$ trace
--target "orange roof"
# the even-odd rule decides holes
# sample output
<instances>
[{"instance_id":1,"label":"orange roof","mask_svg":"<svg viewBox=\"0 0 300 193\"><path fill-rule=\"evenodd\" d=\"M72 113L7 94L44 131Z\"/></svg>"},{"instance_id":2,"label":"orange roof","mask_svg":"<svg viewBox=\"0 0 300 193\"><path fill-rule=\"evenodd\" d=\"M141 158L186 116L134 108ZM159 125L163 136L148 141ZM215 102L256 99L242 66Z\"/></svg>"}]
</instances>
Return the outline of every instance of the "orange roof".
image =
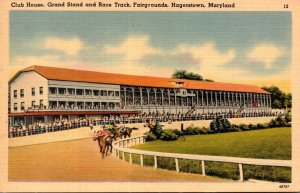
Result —
<instances>
[{"instance_id":1,"label":"orange roof","mask_svg":"<svg viewBox=\"0 0 300 193\"><path fill-rule=\"evenodd\" d=\"M108 73L88 71L60 68L40 66L31 66L18 72L10 81L10 82L14 80L20 73L30 71L34 71L46 78L52 80L61 80L66 81L85 82L94 83L113 84L121 85L138 86L149 87L168 88L174 88L197 89L206 90L223 91L246 92L258 93L269 94L268 92L256 86L248 85L236 84L213 82L209 82L189 80L168 78L141 76ZM183 82L183 87L179 87L174 84L174 82Z\"/></svg>"}]
</instances>

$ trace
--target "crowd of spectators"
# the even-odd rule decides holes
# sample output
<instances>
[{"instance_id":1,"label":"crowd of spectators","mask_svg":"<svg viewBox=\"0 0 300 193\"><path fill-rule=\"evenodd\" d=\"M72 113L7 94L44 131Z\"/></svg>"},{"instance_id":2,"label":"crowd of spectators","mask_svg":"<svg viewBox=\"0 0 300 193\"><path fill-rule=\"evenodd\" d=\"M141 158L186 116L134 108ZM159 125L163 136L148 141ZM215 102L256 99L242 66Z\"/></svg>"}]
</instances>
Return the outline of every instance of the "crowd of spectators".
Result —
<instances>
[{"instance_id":1,"label":"crowd of spectators","mask_svg":"<svg viewBox=\"0 0 300 193\"><path fill-rule=\"evenodd\" d=\"M129 95L129 97L127 94L126 99L126 105L125 102L125 97L121 97L121 105L122 107L126 106L141 105L161 105L169 106L169 99L167 96L162 99L162 97L157 95L156 100L156 104L155 102L155 98L154 96L150 96L148 102L147 96L143 96L142 100L139 96L135 96L134 101L133 103L133 97ZM213 101L205 101L199 100L197 106L200 107L204 106L205 107L209 106L210 107L241 107L240 103L229 100L226 103L222 101L217 103ZM176 102L174 97L173 97L171 98L170 99L170 105L173 106L188 106L188 107L192 106L197 103L197 101L195 97L191 99L183 98L183 100L179 97L176 98ZM263 104L255 103L255 105L248 101L244 105L241 106L249 107L263 107ZM141 104L141 100L142 102L142 104Z\"/></svg>"},{"instance_id":2,"label":"crowd of spectators","mask_svg":"<svg viewBox=\"0 0 300 193\"><path fill-rule=\"evenodd\" d=\"M18 126L8 128L8 135L10 138L15 137L19 137L58 131L64 130L73 129L84 127L91 127L98 125L120 124L139 123L145 123L149 120L155 120L161 122L191 121L192 120L211 120L218 117L230 118L245 117L253 117L276 116L279 114L275 112L273 113L242 113L238 115L231 112L226 113L215 113L195 114L188 115L179 113L177 114L171 114L145 113L141 115L115 115L96 117L86 117L66 119L67 118L61 119L56 118L52 121L46 123L42 121L37 121L32 124L26 126L21 122L16 123L13 125L20 125Z\"/></svg>"}]
</instances>

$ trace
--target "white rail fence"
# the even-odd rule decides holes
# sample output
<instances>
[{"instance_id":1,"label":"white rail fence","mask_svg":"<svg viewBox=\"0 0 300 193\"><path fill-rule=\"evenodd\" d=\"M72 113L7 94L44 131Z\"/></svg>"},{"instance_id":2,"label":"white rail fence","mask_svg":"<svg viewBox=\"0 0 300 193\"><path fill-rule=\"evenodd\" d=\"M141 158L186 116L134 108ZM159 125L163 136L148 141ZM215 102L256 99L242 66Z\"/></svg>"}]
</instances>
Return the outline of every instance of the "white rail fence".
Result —
<instances>
[{"instance_id":1,"label":"white rail fence","mask_svg":"<svg viewBox=\"0 0 300 193\"><path fill-rule=\"evenodd\" d=\"M236 157L214 156L199 155L185 154L169 153L149 151L145 151L128 148L129 147L135 145L141 144L145 142L145 135L134 137L122 139L113 143L114 151L114 155L119 158L121 154L124 161L125 159L125 153L129 153L129 161L132 165L133 161L132 160L132 155L135 154L140 156L140 165L143 166L144 164L144 156L146 155L154 157L154 167L156 170L158 166L157 157L173 158L175 161L176 172L180 172L179 168L179 164L178 159L192 160L198 160L201 164L202 175L204 176L206 175L205 168L205 162L208 161L218 162L231 163L238 164L239 170L240 181L244 181L243 169L243 165L252 165L267 166L288 167L292 167L291 160L279 160L263 159L241 158Z\"/></svg>"}]
</instances>

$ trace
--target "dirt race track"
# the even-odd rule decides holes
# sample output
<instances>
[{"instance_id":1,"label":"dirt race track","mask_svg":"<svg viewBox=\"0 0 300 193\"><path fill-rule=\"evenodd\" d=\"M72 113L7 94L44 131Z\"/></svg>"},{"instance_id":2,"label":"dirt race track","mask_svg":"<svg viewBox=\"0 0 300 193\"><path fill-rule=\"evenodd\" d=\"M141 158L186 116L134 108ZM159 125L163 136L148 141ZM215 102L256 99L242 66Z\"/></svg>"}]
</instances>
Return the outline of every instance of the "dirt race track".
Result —
<instances>
[{"instance_id":1,"label":"dirt race track","mask_svg":"<svg viewBox=\"0 0 300 193\"><path fill-rule=\"evenodd\" d=\"M226 181L222 179L194 174L180 173L160 169L156 170L150 167L144 167L137 165L132 165L124 161L118 159L111 155L103 159L101 157L98 151L97 143L89 139L80 139L82 140L77 140L51 143L9 148L9 168L8 181L50 181L54 182L67 181L84 181L88 182L95 181L103 181L108 182L125 181L147 182L160 181L180 181L215 182Z\"/></svg>"}]
</instances>

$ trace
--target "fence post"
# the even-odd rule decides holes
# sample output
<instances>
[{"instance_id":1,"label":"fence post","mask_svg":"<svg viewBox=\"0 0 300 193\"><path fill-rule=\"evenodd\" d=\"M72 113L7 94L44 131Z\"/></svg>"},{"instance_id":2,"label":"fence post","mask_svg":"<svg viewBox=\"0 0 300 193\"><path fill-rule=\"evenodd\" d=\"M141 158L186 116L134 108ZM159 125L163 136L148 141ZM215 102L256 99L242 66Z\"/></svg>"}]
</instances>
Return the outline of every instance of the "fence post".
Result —
<instances>
[{"instance_id":1,"label":"fence post","mask_svg":"<svg viewBox=\"0 0 300 193\"><path fill-rule=\"evenodd\" d=\"M205 161L203 160L201 160L202 171L202 175L205 176L206 175L205 168Z\"/></svg>"},{"instance_id":2,"label":"fence post","mask_svg":"<svg viewBox=\"0 0 300 193\"><path fill-rule=\"evenodd\" d=\"M129 161L131 165L132 163L132 155L133 154L129 153Z\"/></svg>"},{"instance_id":3,"label":"fence post","mask_svg":"<svg viewBox=\"0 0 300 193\"><path fill-rule=\"evenodd\" d=\"M143 165L143 154L140 155L140 161L142 167Z\"/></svg>"},{"instance_id":4,"label":"fence post","mask_svg":"<svg viewBox=\"0 0 300 193\"><path fill-rule=\"evenodd\" d=\"M116 158L116 150L117 149L113 148L113 154Z\"/></svg>"},{"instance_id":5,"label":"fence post","mask_svg":"<svg viewBox=\"0 0 300 193\"><path fill-rule=\"evenodd\" d=\"M244 181L243 174L243 168L241 163L240 162L239 166L240 180L238 181Z\"/></svg>"},{"instance_id":6,"label":"fence post","mask_svg":"<svg viewBox=\"0 0 300 193\"><path fill-rule=\"evenodd\" d=\"M178 158L175 158L176 172L179 172L179 167Z\"/></svg>"},{"instance_id":7,"label":"fence post","mask_svg":"<svg viewBox=\"0 0 300 193\"><path fill-rule=\"evenodd\" d=\"M122 155L122 160L125 161L125 152L123 150Z\"/></svg>"},{"instance_id":8,"label":"fence post","mask_svg":"<svg viewBox=\"0 0 300 193\"><path fill-rule=\"evenodd\" d=\"M154 168L157 169L157 156L154 156Z\"/></svg>"}]
</instances>

